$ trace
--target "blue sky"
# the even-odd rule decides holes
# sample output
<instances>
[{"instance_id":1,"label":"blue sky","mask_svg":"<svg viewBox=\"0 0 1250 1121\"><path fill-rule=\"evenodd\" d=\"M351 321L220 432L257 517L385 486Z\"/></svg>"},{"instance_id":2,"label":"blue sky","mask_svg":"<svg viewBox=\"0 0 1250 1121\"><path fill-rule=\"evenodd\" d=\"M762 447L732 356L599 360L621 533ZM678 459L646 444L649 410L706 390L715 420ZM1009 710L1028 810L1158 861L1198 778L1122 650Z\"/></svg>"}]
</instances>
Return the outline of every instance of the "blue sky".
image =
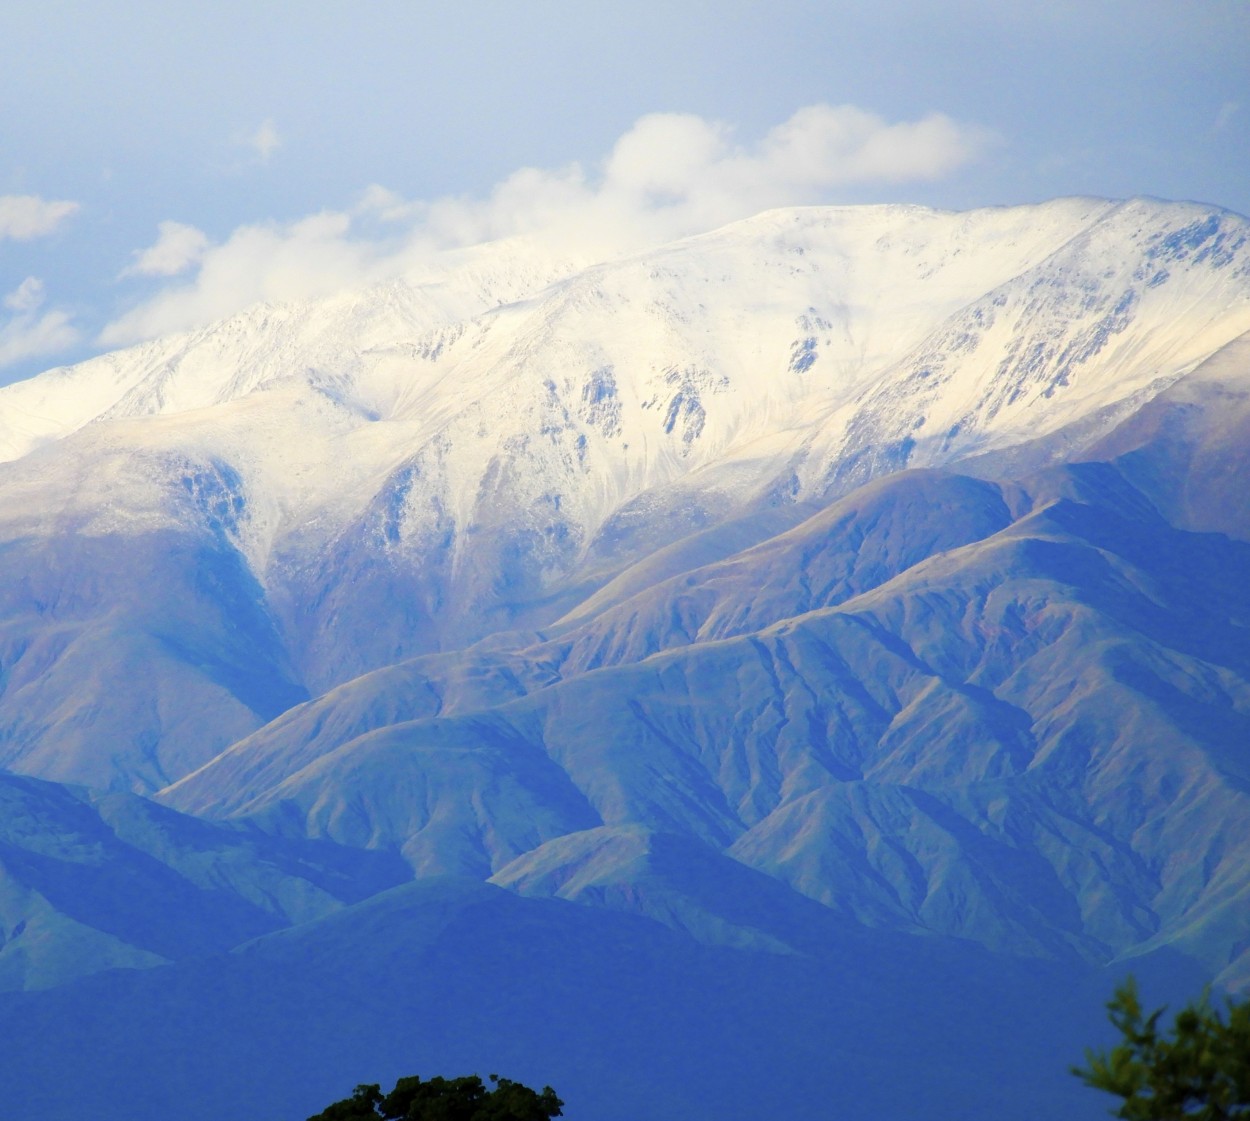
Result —
<instances>
[{"instance_id":1,"label":"blue sky","mask_svg":"<svg viewBox=\"0 0 1250 1121\"><path fill-rule=\"evenodd\" d=\"M450 3L65 3L7 0L0 62L0 383L163 331L191 326L261 298L282 299L367 281L437 248L521 232L591 239L603 254L683 234L777 204L906 201L953 208L1026 202L1067 194L1188 198L1250 213L1250 0L1135 0L786 2Z\"/></svg>"}]
</instances>

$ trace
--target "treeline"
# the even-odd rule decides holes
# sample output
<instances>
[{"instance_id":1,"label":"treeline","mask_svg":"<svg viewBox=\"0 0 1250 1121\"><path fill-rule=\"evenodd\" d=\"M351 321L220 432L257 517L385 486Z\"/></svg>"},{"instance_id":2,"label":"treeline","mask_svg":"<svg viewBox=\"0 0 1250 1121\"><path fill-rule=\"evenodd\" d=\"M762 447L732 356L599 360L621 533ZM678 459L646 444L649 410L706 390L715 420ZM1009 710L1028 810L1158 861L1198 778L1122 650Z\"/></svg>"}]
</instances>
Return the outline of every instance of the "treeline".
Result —
<instances>
[{"instance_id":1,"label":"treeline","mask_svg":"<svg viewBox=\"0 0 1250 1121\"><path fill-rule=\"evenodd\" d=\"M1160 1027L1165 1008L1146 1014L1131 976L1117 991L1107 1006L1110 1020L1120 1034L1120 1042L1108 1050L1087 1050L1085 1066L1071 1068L1087 1085L1122 1099L1114 1115L1124 1121L1250 1121L1250 1002L1227 999L1223 1013L1214 1007L1206 994L1180 1011L1166 1030ZM377 1084L358 1085L352 1096L327 1107L307 1121L506 1121L546 1121L562 1115L563 1102L548 1085L540 1091L492 1074L489 1089L477 1075L450 1079L402 1077L385 1096Z\"/></svg>"}]
</instances>

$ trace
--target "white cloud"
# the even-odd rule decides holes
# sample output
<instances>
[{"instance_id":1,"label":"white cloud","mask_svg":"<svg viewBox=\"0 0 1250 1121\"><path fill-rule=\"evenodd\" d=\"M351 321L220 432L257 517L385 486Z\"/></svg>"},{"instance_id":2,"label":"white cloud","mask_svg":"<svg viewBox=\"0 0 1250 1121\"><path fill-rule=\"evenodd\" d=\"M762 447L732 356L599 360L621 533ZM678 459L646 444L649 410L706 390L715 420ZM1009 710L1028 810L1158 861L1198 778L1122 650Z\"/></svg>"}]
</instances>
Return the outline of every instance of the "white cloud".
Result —
<instances>
[{"instance_id":1,"label":"white cloud","mask_svg":"<svg viewBox=\"0 0 1250 1121\"><path fill-rule=\"evenodd\" d=\"M44 285L38 278L29 277L3 299L4 306L15 313L0 329L0 368L25 359L51 354L71 347L79 341L80 333L72 324L68 314L59 310L52 310L41 316L37 314L44 301Z\"/></svg>"},{"instance_id":2,"label":"white cloud","mask_svg":"<svg viewBox=\"0 0 1250 1121\"><path fill-rule=\"evenodd\" d=\"M40 197L31 195L19 196L0 196L0 239L27 240L46 235L52 232L65 220L79 209L79 203L65 200L46 200Z\"/></svg>"},{"instance_id":3,"label":"white cloud","mask_svg":"<svg viewBox=\"0 0 1250 1121\"><path fill-rule=\"evenodd\" d=\"M413 212L411 204L407 203L398 193L376 184L372 184L363 191L352 213L358 215L373 215L388 221L398 221L411 217Z\"/></svg>"},{"instance_id":4,"label":"white cloud","mask_svg":"<svg viewBox=\"0 0 1250 1121\"><path fill-rule=\"evenodd\" d=\"M287 225L254 225L237 228L223 244L205 250L193 281L171 287L104 328L99 342L112 346L175 331L222 318L240 309L265 300L280 301L319 296L353 284L363 284L380 275L376 251L369 241L349 238L351 219L347 214L327 212Z\"/></svg>"},{"instance_id":5,"label":"white cloud","mask_svg":"<svg viewBox=\"0 0 1250 1121\"><path fill-rule=\"evenodd\" d=\"M664 113L645 116L618 140L604 161L591 172L578 163L555 169L523 168L496 185L488 197L407 201L379 185L368 188L350 212L326 212L295 223L243 226L218 246L198 245L198 271L191 281L167 289L105 328L99 341L113 346L194 326L262 300L283 300L320 295L400 274L432 253L522 234L543 240L559 250L591 261L700 232L772 207L828 201L840 186L878 182L895 183L944 177L977 156L990 134L935 113L914 121L892 123L857 107L814 105L800 110L753 145L740 144L729 126L688 114ZM376 231L379 220L388 224L385 237L364 233L362 226Z\"/></svg>"},{"instance_id":6,"label":"white cloud","mask_svg":"<svg viewBox=\"0 0 1250 1121\"><path fill-rule=\"evenodd\" d=\"M174 276L199 263L209 246L209 240L204 232L193 226L168 220L160 222L158 239L152 246L134 253L134 262L123 271L121 276Z\"/></svg>"},{"instance_id":7,"label":"white cloud","mask_svg":"<svg viewBox=\"0 0 1250 1121\"><path fill-rule=\"evenodd\" d=\"M691 114L654 114L641 118L616 144L594 177L577 164L555 170L521 169L498 185L487 200L447 199L412 206L408 213L426 235L442 246L470 244L518 234L538 234L566 245L604 253L643 246L705 230L771 207L820 202L840 185L937 179L973 159L988 141L988 133L934 113L918 121L893 124L853 106L816 105L801 110L752 147L737 145L729 128ZM393 216L399 209L392 201L384 212Z\"/></svg>"},{"instance_id":8,"label":"white cloud","mask_svg":"<svg viewBox=\"0 0 1250 1121\"><path fill-rule=\"evenodd\" d=\"M266 119L255 132L242 138L241 143L252 150L263 164L267 162L275 150L281 146L282 140L272 119Z\"/></svg>"},{"instance_id":9,"label":"white cloud","mask_svg":"<svg viewBox=\"0 0 1250 1121\"><path fill-rule=\"evenodd\" d=\"M42 281L35 277L29 276L16 289L5 296L3 302L5 307L19 313L27 313L35 311L44 302L44 286Z\"/></svg>"}]
</instances>

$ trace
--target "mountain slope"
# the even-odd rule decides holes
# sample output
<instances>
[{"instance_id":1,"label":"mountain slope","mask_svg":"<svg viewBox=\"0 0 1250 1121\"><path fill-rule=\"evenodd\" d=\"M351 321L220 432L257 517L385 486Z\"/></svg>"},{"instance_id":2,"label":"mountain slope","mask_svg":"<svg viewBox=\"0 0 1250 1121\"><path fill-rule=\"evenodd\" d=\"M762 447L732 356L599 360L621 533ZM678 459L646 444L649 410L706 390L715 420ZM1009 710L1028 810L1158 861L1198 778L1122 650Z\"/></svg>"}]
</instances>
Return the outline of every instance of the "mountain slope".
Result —
<instances>
[{"instance_id":1,"label":"mountain slope","mask_svg":"<svg viewBox=\"0 0 1250 1121\"><path fill-rule=\"evenodd\" d=\"M1084 1040L1098 1038L1110 977L1040 964L1028 966L953 942L861 936L815 925L819 957L708 948L648 920L547 899L525 899L486 884L437 879L398 888L320 921L255 941L231 955L154 970L114 972L41 994L0 994L0 1069L12 1111L67 1119L87 1111L101 1121L175 1116L204 1121L233 1112L249 1118L302 1117L347 1094L360 1079L389 1083L400 1075L485 1071L556 1086L570 1115L598 1121L781 1118L805 1115L815 1102L883 1117L912 1117L917 1099L941 1101L972 1121L1012 1116L1039 1121L1059 1115L1093 1121L1105 1105L1065 1072ZM1166 999L1184 995L1195 980L1182 964L1164 959L1139 963L1143 984Z\"/></svg>"},{"instance_id":2,"label":"mountain slope","mask_svg":"<svg viewBox=\"0 0 1250 1121\"><path fill-rule=\"evenodd\" d=\"M0 990L47 989L82 975L115 968L142 968L223 951L257 935L313 919L396 883L398 869L387 859L322 844L277 842L266 836L215 826L180 815L130 794L106 794L0 773Z\"/></svg>"},{"instance_id":3,"label":"mountain slope","mask_svg":"<svg viewBox=\"0 0 1250 1121\"><path fill-rule=\"evenodd\" d=\"M1230 980L1248 967L1233 919L1250 897L1250 769L1240 748L1250 729L1250 604L1241 574L1250 569L1250 544L1175 530L1113 468L1093 465L1049 473L1013 487L1014 519L999 490L974 481L911 472L842 502L774 541L612 607L560 639L513 652L507 690L481 690L447 704L437 674L452 668L445 659L409 665L401 693L440 701L398 711L369 704L391 692L391 675L370 675L296 711L167 790L172 805L204 815L240 815L269 829L401 850L418 870L495 872L537 845L585 828L638 826L699 839L870 925L958 934L1010 952L1081 955L1100 961L1179 939ZM900 522L854 516L877 509L884 493L893 512L930 508L955 538L918 548L895 576L880 566ZM866 590L825 582L827 602L813 602L811 573L854 556L864 567ZM991 513L973 542L933 497L961 494L964 514ZM726 637L701 633L688 602L692 587L704 618L725 620ZM1228 916L1211 923L1212 941L1184 933L1202 912ZM529 792L522 803L498 801L512 785ZM478 664L488 678L500 656L485 653Z\"/></svg>"}]
</instances>

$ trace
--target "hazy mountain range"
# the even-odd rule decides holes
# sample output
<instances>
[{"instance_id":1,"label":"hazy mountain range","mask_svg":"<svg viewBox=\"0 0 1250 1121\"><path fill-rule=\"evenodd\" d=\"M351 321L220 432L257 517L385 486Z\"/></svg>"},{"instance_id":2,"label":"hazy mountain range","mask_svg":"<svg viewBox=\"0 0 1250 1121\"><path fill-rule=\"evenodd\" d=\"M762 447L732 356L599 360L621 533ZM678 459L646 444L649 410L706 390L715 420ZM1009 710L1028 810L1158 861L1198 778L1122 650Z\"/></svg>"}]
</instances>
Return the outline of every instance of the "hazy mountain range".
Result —
<instances>
[{"instance_id":1,"label":"hazy mountain range","mask_svg":"<svg viewBox=\"0 0 1250 1121\"><path fill-rule=\"evenodd\" d=\"M780 210L633 257L590 263L519 240L446 255L401 281L308 304L270 306L0 389L0 988L0 1081L20 1118L301 1118L363 1080L489 1070L558 1087L571 1118L1096 1117L1106 1106L1066 1073L1101 1033L1101 1003L1130 968L1160 1000L1250 980L1250 222L1198 204L1068 198L1037 206L950 213L898 206Z\"/></svg>"}]
</instances>

